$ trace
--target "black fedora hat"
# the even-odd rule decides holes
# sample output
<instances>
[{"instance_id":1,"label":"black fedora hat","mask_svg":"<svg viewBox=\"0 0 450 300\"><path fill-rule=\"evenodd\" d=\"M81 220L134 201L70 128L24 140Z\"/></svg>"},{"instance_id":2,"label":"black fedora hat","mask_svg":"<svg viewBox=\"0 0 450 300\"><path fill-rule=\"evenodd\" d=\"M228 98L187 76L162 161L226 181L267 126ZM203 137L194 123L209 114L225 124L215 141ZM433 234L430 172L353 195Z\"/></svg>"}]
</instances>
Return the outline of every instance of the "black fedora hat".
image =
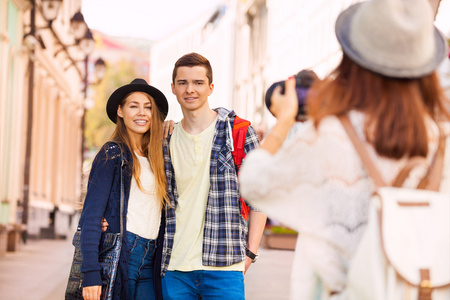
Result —
<instances>
[{"instance_id":1,"label":"black fedora hat","mask_svg":"<svg viewBox=\"0 0 450 300\"><path fill-rule=\"evenodd\" d=\"M145 80L140 78L136 78L129 84L123 86L115 90L111 95L108 100L106 108L107 114L110 119L115 123L117 122L117 113L118 107L123 98L127 95L133 92L143 92L148 94L154 99L156 104L158 108L161 113L163 121L165 119L168 113L168 103L166 98L162 92L156 88L148 84Z\"/></svg>"}]
</instances>

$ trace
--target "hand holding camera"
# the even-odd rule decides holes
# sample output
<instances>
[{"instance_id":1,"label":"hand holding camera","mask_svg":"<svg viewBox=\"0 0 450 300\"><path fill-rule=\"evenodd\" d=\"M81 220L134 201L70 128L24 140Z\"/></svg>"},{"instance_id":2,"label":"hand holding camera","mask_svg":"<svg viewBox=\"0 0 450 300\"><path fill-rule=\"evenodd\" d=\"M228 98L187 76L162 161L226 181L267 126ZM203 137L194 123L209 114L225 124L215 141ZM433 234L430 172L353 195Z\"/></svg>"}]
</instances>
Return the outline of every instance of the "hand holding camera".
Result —
<instances>
[{"instance_id":1,"label":"hand holding camera","mask_svg":"<svg viewBox=\"0 0 450 300\"><path fill-rule=\"evenodd\" d=\"M295 80L294 90L293 90L296 101L297 107L295 108L284 106L279 109L286 109L293 110L292 112L293 114L295 110L296 118L295 116L296 121L305 121L307 117L307 112L306 110L307 106L306 101L309 89L312 85L318 78L316 74L311 70L302 70L294 76ZM269 110L275 116L279 118L278 107L277 109L272 102L279 101L274 98L278 98L286 93L286 97L290 94L285 91L290 89L287 86L285 89L285 81L279 81L281 82L276 82L270 86L266 93L265 100L266 105ZM276 95L277 92L280 96Z\"/></svg>"},{"instance_id":2,"label":"hand holding camera","mask_svg":"<svg viewBox=\"0 0 450 300\"><path fill-rule=\"evenodd\" d=\"M283 82L283 87L280 83L274 87L272 91L270 100L269 105L269 109L274 116L279 120L288 120L293 122L296 118L298 109L298 104L296 92L295 88L296 82L294 77L290 77L287 81Z\"/></svg>"}]
</instances>

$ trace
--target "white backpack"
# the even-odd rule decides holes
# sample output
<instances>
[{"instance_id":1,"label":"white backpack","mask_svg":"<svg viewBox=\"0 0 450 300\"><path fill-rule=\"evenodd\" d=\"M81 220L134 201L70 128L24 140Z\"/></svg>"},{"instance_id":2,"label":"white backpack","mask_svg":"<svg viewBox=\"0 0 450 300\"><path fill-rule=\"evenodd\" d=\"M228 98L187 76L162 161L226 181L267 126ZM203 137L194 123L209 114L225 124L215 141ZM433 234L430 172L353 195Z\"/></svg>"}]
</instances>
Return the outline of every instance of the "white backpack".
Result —
<instances>
[{"instance_id":1,"label":"white backpack","mask_svg":"<svg viewBox=\"0 0 450 300\"><path fill-rule=\"evenodd\" d=\"M377 185L377 189L372 198L369 212L368 225L349 267L346 290L341 294L342 299L355 300L418 300L450 300L450 194L439 192L439 187L443 170L445 149L445 136L441 134L439 146L432 165L427 174L418 185L417 189L402 188L403 182L408 176L412 168L417 164L417 160L412 159L398 175L392 186L386 186L362 142L347 117L341 117L340 119L355 147L369 175Z\"/></svg>"}]
</instances>

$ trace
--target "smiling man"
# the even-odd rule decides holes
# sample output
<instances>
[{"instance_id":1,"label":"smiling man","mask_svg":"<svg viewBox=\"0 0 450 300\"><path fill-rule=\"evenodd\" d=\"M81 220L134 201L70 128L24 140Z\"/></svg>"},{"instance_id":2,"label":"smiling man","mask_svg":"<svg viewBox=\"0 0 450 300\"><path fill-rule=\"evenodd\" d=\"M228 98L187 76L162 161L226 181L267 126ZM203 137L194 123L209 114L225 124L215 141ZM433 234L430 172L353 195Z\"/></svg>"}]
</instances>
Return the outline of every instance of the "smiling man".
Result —
<instances>
[{"instance_id":1,"label":"smiling man","mask_svg":"<svg viewBox=\"0 0 450 300\"><path fill-rule=\"evenodd\" d=\"M176 124L164 147L168 192L172 207L166 206L166 226L162 251L162 286L164 299L245 299L244 282L243 276L250 264L256 260L258 248L266 220L266 215L251 209L248 221L241 215L240 196L237 176L232 153L232 128L236 113L222 108L210 109L208 99L214 89L211 65L206 58L196 53L183 55L175 64L172 77L172 89L182 109L183 119ZM259 143L254 129L250 126L247 132L244 149L245 153L255 148Z\"/></svg>"}]
</instances>

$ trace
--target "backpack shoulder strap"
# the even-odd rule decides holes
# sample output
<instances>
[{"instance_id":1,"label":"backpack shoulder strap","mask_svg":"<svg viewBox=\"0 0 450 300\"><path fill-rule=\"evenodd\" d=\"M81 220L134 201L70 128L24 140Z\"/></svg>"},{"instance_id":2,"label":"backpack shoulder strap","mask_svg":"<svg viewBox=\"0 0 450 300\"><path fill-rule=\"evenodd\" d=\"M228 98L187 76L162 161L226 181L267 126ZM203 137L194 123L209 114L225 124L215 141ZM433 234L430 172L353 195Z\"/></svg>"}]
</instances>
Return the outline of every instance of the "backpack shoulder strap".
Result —
<instances>
[{"instance_id":1,"label":"backpack shoulder strap","mask_svg":"<svg viewBox=\"0 0 450 300\"><path fill-rule=\"evenodd\" d=\"M366 169L370 178L372 178L377 186L380 187L387 186L383 179L380 172L375 166L365 146L358 136L356 131L350 121L347 115L338 117L353 144L355 149L361 158L362 162Z\"/></svg>"},{"instance_id":2,"label":"backpack shoulder strap","mask_svg":"<svg viewBox=\"0 0 450 300\"><path fill-rule=\"evenodd\" d=\"M428 167L428 164L425 158L423 157L416 156L409 159L403 169L399 172L392 185L394 187L402 187L404 183L404 182L408 177L413 168L421 164L422 164Z\"/></svg>"},{"instance_id":3,"label":"backpack shoulder strap","mask_svg":"<svg viewBox=\"0 0 450 300\"><path fill-rule=\"evenodd\" d=\"M442 129L440 127L440 133L439 144L434 158L431 166L426 176L422 179L417 188L420 189L426 189L430 190L439 191L442 174L444 167L444 160L446 144L446 137Z\"/></svg>"},{"instance_id":4,"label":"backpack shoulder strap","mask_svg":"<svg viewBox=\"0 0 450 300\"><path fill-rule=\"evenodd\" d=\"M362 142L357 135L355 130L348 117L349 116L340 116L339 119L347 133L367 170L369 175L378 187L386 186L378 170L371 159L367 150ZM440 136L438 148L431 166L425 176L420 182L417 188L438 191L439 189L441 179L443 170L443 162L445 154L446 138L442 130L440 128ZM414 167L420 164L426 163L425 159L421 157L413 157L408 161L403 169L399 172L392 185L395 187L401 187L411 171Z\"/></svg>"},{"instance_id":5,"label":"backpack shoulder strap","mask_svg":"<svg viewBox=\"0 0 450 300\"><path fill-rule=\"evenodd\" d=\"M233 156L235 164L237 171L239 171L242 161L245 156L244 150L245 142L246 137L248 128L250 126L251 122L236 116L233 123L233 131L232 129L234 151L232 151Z\"/></svg>"},{"instance_id":6,"label":"backpack shoulder strap","mask_svg":"<svg viewBox=\"0 0 450 300\"><path fill-rule=\"evenodd\" d=\"M245 145L245 141L248 129L251 123L248 121L237 116L235 116L232 133L234 151L232 151L233 158L235 163L236 172L238 175L243 159L246 155L244 152ZM248 221L250 209L241 196L240 200L241 208L240 212L243 218Z\"/></svg>"}]
</instances>

